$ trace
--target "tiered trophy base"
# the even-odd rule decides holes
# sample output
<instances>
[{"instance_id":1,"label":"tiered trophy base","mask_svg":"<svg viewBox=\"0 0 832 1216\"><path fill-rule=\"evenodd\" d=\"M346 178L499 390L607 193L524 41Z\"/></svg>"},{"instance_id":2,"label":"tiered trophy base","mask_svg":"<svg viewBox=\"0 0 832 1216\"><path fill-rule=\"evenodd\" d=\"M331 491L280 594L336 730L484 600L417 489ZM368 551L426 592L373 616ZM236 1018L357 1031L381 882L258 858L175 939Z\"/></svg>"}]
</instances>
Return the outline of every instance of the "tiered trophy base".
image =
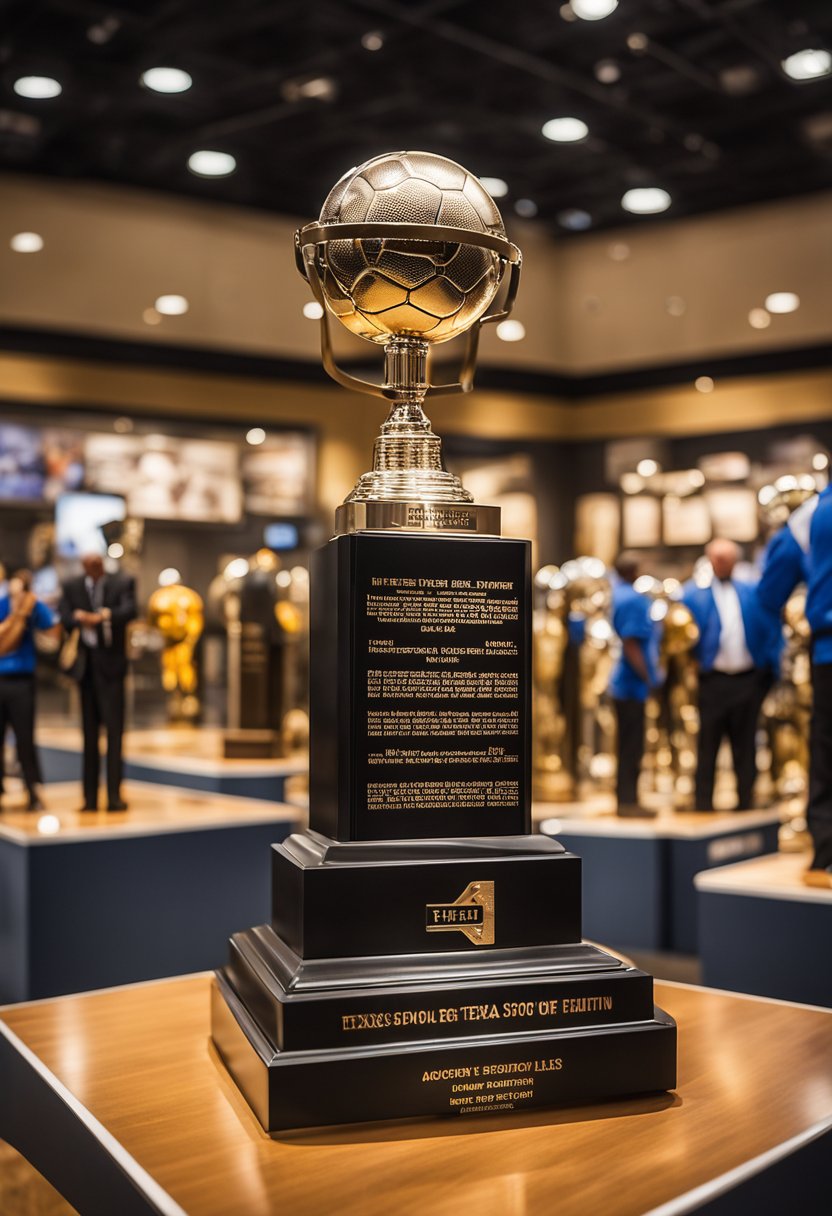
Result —
<instances>
[{"instance_id":1,"label":"tiered trophy base","mask_svg":"<svg viewBox=\"0 0 832 1216\"><path fill-rule=\"evenodd\" d=\"M217 974L212 995L212 1036L218 1052L264 1128L269 1132L339 1123L562 1106L664 1090L675 1086L676 1030L672 1020L653 1006L652 977L579 938L579 860L541 836L345 845L310 832L274 847L276 884L273 923L233 935L228 966Z\"/></svg>"}]
</instances>

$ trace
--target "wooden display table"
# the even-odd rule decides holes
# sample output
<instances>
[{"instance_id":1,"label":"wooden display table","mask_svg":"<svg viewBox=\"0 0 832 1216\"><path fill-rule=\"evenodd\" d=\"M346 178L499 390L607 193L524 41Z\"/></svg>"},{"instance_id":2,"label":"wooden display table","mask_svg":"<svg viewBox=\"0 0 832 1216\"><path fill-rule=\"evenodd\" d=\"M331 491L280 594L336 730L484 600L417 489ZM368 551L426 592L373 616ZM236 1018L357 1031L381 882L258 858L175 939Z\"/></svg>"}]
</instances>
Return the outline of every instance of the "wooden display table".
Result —
<instances>
[{"instance_id":1,"label":"wooden display table","mask_svg":"<svg viewBox=\"0 0 832 1216\"><path fill-rule=\"evenodd\" d=\"M832 1142L832 1013L668 983L657 985L657 1001L678 1020L680 1051L679 1092L570 1110L437 1121L368 1125L266 1136L209 1046L208 974L0 1009L0 1134L22 1152L75 1206L82 1215L247 1216L390 1216L532 1216L627 1216L659 1210L664 1216L702 1210L739 1213L780 1211L794 1205L803 1215L828 1210L828 1163Z\"/></svg>"},{"instance_id":2,"label":"wooden display table","mask_svg":"<svg viewBox=\"0 0 832 1216\"><path fill-rule=\"evenodd\" d=\"M584 814L566 814L554 804L535 804L533 811L537 830L554 837L583 859L583 932L586 937L623 949L670 950L691 954L697 952L697 902L693 879L697 873L732 862L776 851L782 815L780 810L699 813L662 810L652 819L620 818L595 803Z\"/></svg>"},{"instance_id":3,"label":"wooden display table","mask_svg":"<svg viewBox=\"0 0 832 1216\"><path fill-rule=\"evenodd\" d=\"M801 879L811 860L811 853L766 856L697 875L695 882L698 894L700 948L704 979L707 983L753 994L832 1006L832 890L807 887Z\"/></svg>"}]
</instances>

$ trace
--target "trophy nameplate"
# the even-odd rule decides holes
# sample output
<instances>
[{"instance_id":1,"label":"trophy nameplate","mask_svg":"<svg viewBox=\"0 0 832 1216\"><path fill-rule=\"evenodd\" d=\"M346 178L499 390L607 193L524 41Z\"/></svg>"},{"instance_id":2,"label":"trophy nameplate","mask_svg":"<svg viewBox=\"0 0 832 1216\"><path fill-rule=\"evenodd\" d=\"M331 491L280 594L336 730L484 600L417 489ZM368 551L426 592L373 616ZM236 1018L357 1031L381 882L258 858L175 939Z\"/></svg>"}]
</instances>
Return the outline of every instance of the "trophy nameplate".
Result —
<instances>
[{"instance_id":1,"label":"trophy nameplate","mask_svg":"<svg viewBox=\"0 0 832 1216\"><path fill-rule=\"evenodd\" d=\"M478 504L442 463L440 444L422 407L427 395L471 388L479 327L510 312L519 282L520 252L507 240L498 210L479 182L455 163L421 152L378 157L344 176L325 201L320 220L296 234L297 264L324 309L321 326L323 365L338 383L387 398L391 409L375 445L373 464L336 513L335 537L314 555L311 572L310 829L274 846L272 922L232 936L228 964L217 975L212 996L212 1036L219 1053L266 1131L408 1116L490 1113L587 1102L668 1089L675 1084L676 1035L673 1021L654 1007L651 977L581 938L580 860L548 837L530 835L531 615L528 542L500 537L499 508ZM383 382L358 381L336 366L329 333L330 316L385 350ZM458 382L432 385L427 361L432 346L462 334L467 342Z\"/></svg>"}]
</instances>

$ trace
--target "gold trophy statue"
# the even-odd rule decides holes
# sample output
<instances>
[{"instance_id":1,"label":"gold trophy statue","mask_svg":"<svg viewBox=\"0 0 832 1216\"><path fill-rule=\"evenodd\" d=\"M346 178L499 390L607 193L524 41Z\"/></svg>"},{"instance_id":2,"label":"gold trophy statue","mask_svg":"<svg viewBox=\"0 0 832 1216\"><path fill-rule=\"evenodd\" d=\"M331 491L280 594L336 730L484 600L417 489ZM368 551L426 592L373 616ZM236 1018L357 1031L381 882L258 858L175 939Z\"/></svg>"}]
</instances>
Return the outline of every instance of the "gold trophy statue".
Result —
<instances>
[{"instance_id":1,"label":"gold trophy statue","mask_svg":"<svg viewBox=\"0 0 832 1216\"><path fill-rule=\"evenodd\" d=\"M162 636L164 645L160 655L162 684L167 696L168 715L172 722L194 722L199 717L200 703L197 693L197 671L194 659L195 649L204 628L203 600L194 590L179 584L158 587L150 597L148 604L148 624Z\"/></svg>"}]
</instances>

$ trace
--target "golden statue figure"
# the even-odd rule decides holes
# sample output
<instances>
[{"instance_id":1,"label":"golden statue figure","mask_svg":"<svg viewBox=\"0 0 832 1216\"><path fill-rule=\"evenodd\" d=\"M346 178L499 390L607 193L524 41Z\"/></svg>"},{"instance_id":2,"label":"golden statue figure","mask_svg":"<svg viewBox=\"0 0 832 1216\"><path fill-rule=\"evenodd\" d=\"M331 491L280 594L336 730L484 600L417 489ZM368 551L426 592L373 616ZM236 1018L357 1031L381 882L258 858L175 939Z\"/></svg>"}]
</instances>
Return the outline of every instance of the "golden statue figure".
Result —
<instances>
[{"instance_id":1,"label":"golden statue figure","mask_svg":"<svg viewBox=\"0 0 832 1216\"><path fill-rule=\"evenodd\" d=\"M165 642L160 656L162 684L167 696L168 717L173 722L194 722L200 714L200 702L197 694L198 678L194 657L195 649L204 628L203 601L195 591L180 584L158 587L148 601L148 619L150 626L158 631Z\"/></svg>"}]
</instances>

